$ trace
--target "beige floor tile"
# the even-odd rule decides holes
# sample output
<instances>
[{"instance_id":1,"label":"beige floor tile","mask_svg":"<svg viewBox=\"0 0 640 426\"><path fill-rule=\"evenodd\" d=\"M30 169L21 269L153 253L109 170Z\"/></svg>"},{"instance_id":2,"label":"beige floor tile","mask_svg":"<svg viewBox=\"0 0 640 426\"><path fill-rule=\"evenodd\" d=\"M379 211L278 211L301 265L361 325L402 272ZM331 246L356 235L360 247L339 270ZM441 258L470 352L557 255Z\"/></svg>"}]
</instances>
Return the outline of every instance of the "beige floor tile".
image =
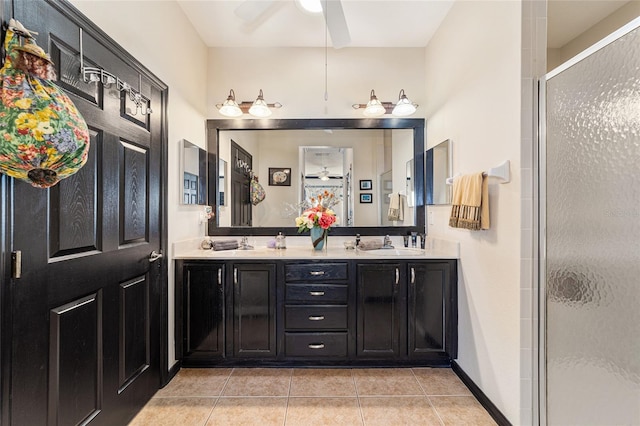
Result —
<instances>
[{"instance_id":1,"label":"beige floor tile","mask_svg":"<svg viewBox=\"0 0 640 426\"><path fill-rule=\"evenodd\" d=\"M400 397L359 397L360 405L364 418L365 426L374 426L378 425L382 426L403 425L439 426L442 424L426 396L402 396Z\"/></svg>"},{"instance_id":2,"label":"beige floor tile","mask_svg":"<svg viewBox=\"0 0 640 426\"><path fill-rule=\"evenodd\" d=\"M357 392L359 396L396 395L424 395L424 394L412 372L411 369L393 368L388 369L354 369L353 371Z\"/></svg>"},{"instance_id":3,"label":"beige floor tile","mask_svg":"<svg viewBox=\"0 0 640 426\"><path fill-rule=\"evenodd\" d=\"M290 396L321 396L325 397L338 396L356 396L355 383L350 369L294 369L291 384Z\"/></svg>"},{"instance_id":4,"label":"beige floor tile","mask_svg":"<svg viewBox=\"0 0 640 426\"><path fill-rule=\"evenodd\" d=\"M302 426L315 425L348 426L363 425L357 397L328 398L304 397L291 397L289 400L287 411L286 420L286 426Z\"/></svg>"},{"instance_id":5,"label":"beige floor tile","mask_svg":"<svg viewBox=\"0 0 640 426\"><path fill-rule=\"evenodd\" d=\"M284 425L287 403L287 397L250 397L246 398L230 397L221 397L212 412L206 426L221 425L221 426L238 425L246 426L255 425L259 426Z\"/></svg>"},{"instance_id":6,"label":"beige floor tile","mask_svg":"<svg viewBox=\"0 0 640 426\"><path fill-rule=\"evenodd\" d=\"M188 426L195 425L199 426L204 425L213 409L217 398L176 398L152 398L138 414L129 424L129 426L173 426L177 425Z\"/></svg>"},{"instance_id":7,"label":"beige floor tile","mask_svg":"<svg viewBox=\"0 0 640 426\"><path fill-rule=\"evenodd\" d=\"M497 425L476 399L472 396L430 396L429 398L436 411L444 422L445 426L460 426L465 425L474 426Z\"/></svg>"},{"instance_id":8,"label":"beige floor tile","mask_svg":"<svg viewBox=\"0 0 640 426\"><path fill-rule=\"evenodd\" d=\"M448 368L413 368L413 371L418 381L427 395L463 395L467 396L472 395L470 391L453 371Z\"/></svg>"},{"instance_id":9,"label":"beige floor tile","mask_svg":"<svg viewBox=\"0 0 640 426\"><path fill-rule=\"evenodd\" d=\"M182 368L167 386L156 393L155 397L198 396L205 396L218 397L231 373L232 369L224 368L210 368L194 369Z\"/></svg>"},{"instance_id":10,"label":"beige floor tile","mask_svg":"<svg viewBox=\"0 0 640 426\"><path fill-rule=\"evenodd\" d=\"M223 392L223 396L288 396L292 373L292 369L268 368L235 368L232 373Z\"/></svg>"}]
</instances>

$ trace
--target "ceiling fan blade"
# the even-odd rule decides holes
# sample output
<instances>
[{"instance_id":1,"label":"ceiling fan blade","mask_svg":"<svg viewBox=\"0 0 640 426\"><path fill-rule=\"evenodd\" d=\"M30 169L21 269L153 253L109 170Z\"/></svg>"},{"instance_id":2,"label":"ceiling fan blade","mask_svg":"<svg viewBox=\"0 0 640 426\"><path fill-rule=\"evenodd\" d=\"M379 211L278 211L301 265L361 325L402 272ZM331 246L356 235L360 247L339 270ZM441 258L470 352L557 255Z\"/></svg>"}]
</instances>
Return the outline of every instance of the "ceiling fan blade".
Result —
<instances>
[{"instance_id":1,"label":"ceiling fan blade","mask_svg":"<svg viewBox=\"0 0 640 426\"><path fill-rule=\"evenodd\" d=\"M340 0L324 0L322 2L323 12L328 30L331 37L333 47L337 49L347 46L351 43L351 39L342 5Z\"/></svg>"},{"instance_id":2,"label":"ceiling fan blade","mask_svg":"<svg viewBox=\"0 0 640 426\"><path fill-rule=\"evenodd\" d=\"M274 0L247 0L240 4L234 11L235 15L247 22L254 22L262 15L271 7Z\"/></svg>"}]
</instances>

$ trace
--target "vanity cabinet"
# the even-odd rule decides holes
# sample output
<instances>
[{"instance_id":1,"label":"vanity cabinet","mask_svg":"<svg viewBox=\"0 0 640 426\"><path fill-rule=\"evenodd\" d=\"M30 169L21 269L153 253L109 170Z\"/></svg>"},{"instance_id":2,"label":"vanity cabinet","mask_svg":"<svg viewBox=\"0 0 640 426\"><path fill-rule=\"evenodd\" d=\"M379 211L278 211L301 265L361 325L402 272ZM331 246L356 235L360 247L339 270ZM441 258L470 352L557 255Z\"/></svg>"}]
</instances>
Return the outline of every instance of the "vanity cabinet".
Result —
<instances>
[{"instance_id":1,"label":"vanity cabinet","mask_svg":"<svg viewBox=\"0 0 640 426\"><path fill-rule=\"evenodd\" d=\"M357 288L357 356L361 358L399 358L402 353L402 341L406 310L404 306L405 296L405 276L403 263L377 263L358 263L356 272Z\"/></svg>"},{"instance_id":2,"label":"vanity cabinet","mask_svg":"<svg viewBox=\"0 0 640 426\"><path fill-rule=\"evenodd\" d=\"M430 261L387 263L358 263L357 268L357 357L365 358L401 359L405 357L416 361L428 359L438 360L457 357L457 284L456 261Z\"/></svg>"},{"instance_id":3,"label":"vanity cabinet","mask_svg":"<svg viewBox=\"0 0 640 426\"><path fill-rule=\"evenodd\" d=\"M224 352L224 291L225 263L219 262L194 263L178 261L176 265L176 308L176 318L182 318L182 327L176 330L176 342L181 342L176 349L178 357L183 357L196 362L222 357Z\"/></svg>"},{"instance_id":4,"label":"vanity cabinet","mask_svg":"<svg viewBox=\"0 0 640 426\"><path fill-rule=\"evenodd\" d=\"M349 323L348 295L349 291L349 266L347 262L312 262L314 263L284 264L285 275L284 316L284 358L293 358L324 359L331 358L345 359L348 355Z\"/></svg>"},{"instance_id":5,"label":"vanity cabinet","mask_svg":"<svg viewBox=\"0 0 640 426\"><path fill-rule=\"evenodd\" d=\"M276 267L275 263L232 263L231 267L233 276L233 331L232 354L238 358L268 358L276 356Z\"/></svg>"},{"instance_id":6,"label":"vanity cabinet","mask_svg":"<svg viewBox=\"0 0 640 426\"><path fill-rule=\"evenodd\" d=\"M209 365L292 365L449 365L457 356L457 260L404 259L298 260L265 260L176 261L176 342L181 342L176 348L177 357L186 366Z\"/></svg>"},{"instance_id":7,"label":"vanity cabinet","mask_svg":"<svg viewBox=\"0 0 640 426\"><path fill-rule=\"evenodd\" d=\"M408 262L408 292L407 296L408 318L408 356L414 359L427 357L432 354L445 353L452 358L457 358L457 285L452 280L452 274L455 274L455 261L446 262Z\"/></svg>"}]
</instances>

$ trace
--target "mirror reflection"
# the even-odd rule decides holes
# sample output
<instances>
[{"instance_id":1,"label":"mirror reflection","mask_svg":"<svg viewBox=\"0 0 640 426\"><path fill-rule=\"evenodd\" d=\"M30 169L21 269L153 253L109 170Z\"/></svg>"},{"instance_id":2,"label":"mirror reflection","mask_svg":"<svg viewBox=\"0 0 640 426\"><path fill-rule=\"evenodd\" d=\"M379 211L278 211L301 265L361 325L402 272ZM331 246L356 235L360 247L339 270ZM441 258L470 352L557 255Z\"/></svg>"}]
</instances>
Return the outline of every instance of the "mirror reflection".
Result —
<instances>
[{"instance_id":1,"label":"mirror reflection","mask_svg":"<svg viewBox=\"0 0 640 426\"><path fill-rule=\"evenodd\" d=\"M332 208L339 220L335 226L353 226L354 207L353 202L353 148L337 147L330 147L304 146L299 148L299 159L302 181L299 204L317 197L321 193L327 192L333 194L338 201Z\"/></svg>"},{"instance_id":2,"label":"mirror reflection","mask_svg":"<svg viewBox=\"0 0 640 426\"><path fill-rule=\"evenodd\" d=\"M428 205L442 205L451 203L451 186L446 184L446 179L452 176L452 168L451 170L452 158L451 141L447 139L427 151L425 156L426 168L426 193Z\"/></svg>"},{"instance_id":3,"label":"mirror reflection","mask_svg":"<svg viewBox=\"0 0 640 426\"><path fill-rule=\"evenodd\" d=\"M181 204L203 205L206 204L207 177L206 162L206 151L200 148L196 145L184 139L181 142L181 158L180 165L181 171L180 175L182 178L180 185L182 189L181 194Z\"/></svg>"},{"instance_id":4,"label":"mirror reflection","mask_svg":"<svg viewBox=\"0 0 640 426\"><path fill-rule=\"evenodd\" d=\"M407 193L407 163L414 157L414 134L412 129L309 129L277 130L219 130L218 135L219 158L234 158L234 152L242 152L245 157L250 159L251 171L263 188L266 196L258 205L251 205L249 194L244 194L250 187L238 185L238 190L225 191L228 196L227 205L219 204L217 218L219 227L235 227L234 223L254 228L277 227L292 227L296 216L300 214L299 204L319 190L328 189L343 200L336 208L340 227L416 226L413 193ZM389 215L391 202L395 194L402 204L403 218ZM242 211L246 218L241 222L233 221L234 211ZM370 188L362 189L357 185L360 180L368 180L372 183Z\"/></svg>"}]
</instances>

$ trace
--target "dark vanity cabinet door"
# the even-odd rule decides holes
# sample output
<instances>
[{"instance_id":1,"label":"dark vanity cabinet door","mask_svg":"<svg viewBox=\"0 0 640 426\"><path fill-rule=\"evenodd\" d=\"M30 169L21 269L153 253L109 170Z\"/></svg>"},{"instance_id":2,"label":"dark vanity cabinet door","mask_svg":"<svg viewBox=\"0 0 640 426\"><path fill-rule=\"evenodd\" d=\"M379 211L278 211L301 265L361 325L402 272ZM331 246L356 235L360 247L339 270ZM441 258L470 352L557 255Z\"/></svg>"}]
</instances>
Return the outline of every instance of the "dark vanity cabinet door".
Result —
<instances>
[{"instance_id":1,"label":"dark vanity cabinet door","mask_svg":"<svg viewBox=\"0 0 640 426\"><path fill-rule=\"evenodd\" d=\"M183 305L183 326L182 330L183 354L185 360L197 361L199 359L206 359L222 357L224 353L224 289L225 263L191 264L185 263L182 269L183 279L182 291Z\"/></svg>"},{"instance_id":2,"label":"dark vanity cabinet door","mask_svg":"<svg viewBox=\"0 0 640 426\"><path fill-rule=\"evenodd\" d=\"M436 353L446 353L453 360L457 355L457 314L455 292L455 285L451 279L452 271L455 271L455 266L445 262L422 262L408 264L409 281L408 286L408 349L410 358L420 358Z\"/></svg>"},{"instance_id":3,"label":"dark vanity cabinet door","mask_svg":"<svg viewBox=\"0 0 640 426\"><path fill-rule=\"evenodd\" d=\"M233 330L234 336L233 347L234 357L246 357L267 358L276 356L276 263L264 263L260 264L252 263L233 263Z\"/></svg>"},{"instance_id":4,"label":"dark vanity cabinet door","mask_svg":"<svg viewBox=\"0 0 640 426\"><path fill-rule=\"evenodd\" d=\"M403 330L406 326L406 311L403 307L404 293L406 278L405 269L401 263L358 263L356 275L357 283L357 356L362 359L367 357L393 359L401 356Z\"/></svg>"}]
</instances>

